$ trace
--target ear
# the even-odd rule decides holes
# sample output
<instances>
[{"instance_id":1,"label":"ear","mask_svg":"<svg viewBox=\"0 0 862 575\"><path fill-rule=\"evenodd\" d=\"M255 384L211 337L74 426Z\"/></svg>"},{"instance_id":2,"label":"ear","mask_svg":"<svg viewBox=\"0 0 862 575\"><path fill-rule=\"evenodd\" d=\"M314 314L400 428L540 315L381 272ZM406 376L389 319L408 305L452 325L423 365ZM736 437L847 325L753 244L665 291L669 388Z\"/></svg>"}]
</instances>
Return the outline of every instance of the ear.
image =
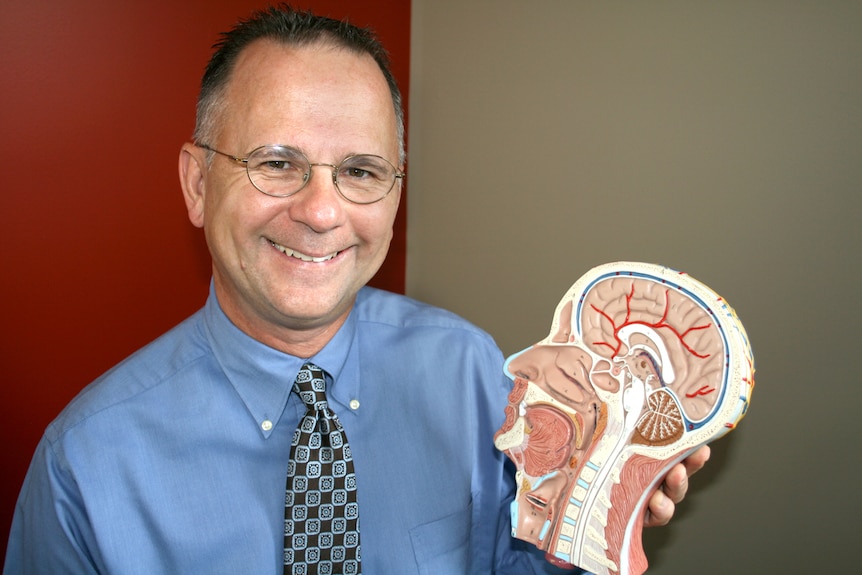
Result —
<instances>
[{"instance_id":1,"label":"ear","mask_svg":"<svg viewBox=\"0 0 862 575\"><path fill-rule=\"evenodd\" d=\"M190 221L195 226L200 228L204 227L204 212L206 189L205 181L206 167L206 152L201 148L190 143L185 143L181 149L179 157L179 177Z\"/></svg>"}]
</instances>

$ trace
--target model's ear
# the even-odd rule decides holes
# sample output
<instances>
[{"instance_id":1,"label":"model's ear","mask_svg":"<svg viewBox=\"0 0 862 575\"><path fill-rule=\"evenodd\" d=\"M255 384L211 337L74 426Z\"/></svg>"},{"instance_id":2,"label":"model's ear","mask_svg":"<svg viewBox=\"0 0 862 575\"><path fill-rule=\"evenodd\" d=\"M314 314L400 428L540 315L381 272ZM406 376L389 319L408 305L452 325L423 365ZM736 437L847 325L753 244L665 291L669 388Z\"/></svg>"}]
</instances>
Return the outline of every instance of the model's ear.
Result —
<instances>
[{"instance_id":1,"label":"model's ear","mask_svg":"<svg viewBox=\"0 0 862 575\"><path fill-rule=\"evenodd\" d=\"M206 151L191 143L186 143L182 146L179 156L179 176L190 221L194 226L202 228L204 225L204 212L206 189L205 175L206 171Z\"/></svg>"}]
</instances>

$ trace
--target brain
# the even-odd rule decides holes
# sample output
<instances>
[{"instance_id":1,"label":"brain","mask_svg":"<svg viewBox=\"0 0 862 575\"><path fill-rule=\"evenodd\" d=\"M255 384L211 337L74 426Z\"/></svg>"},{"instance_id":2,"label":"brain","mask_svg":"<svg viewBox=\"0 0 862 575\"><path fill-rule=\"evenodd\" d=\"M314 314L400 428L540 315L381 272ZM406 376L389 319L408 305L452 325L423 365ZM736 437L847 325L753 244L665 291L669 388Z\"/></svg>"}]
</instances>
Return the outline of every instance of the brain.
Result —
<instances>
[{"instance_id":1,"label":"brain","mask_svg":"<svg viewBox=\"0 0 862 575\"><path fill-rule=\"evenodd\" d=\"M642 276L621 276L613 275L595 283L579 306L578 320L582 341L591 351L607 359L624 358L632 373L645 377L652 375L657 386L671 390L689 419L697 422L707 416L718 401L727 352L716 321L704 307L677 286Z\"/></svg>"}]
</instances>

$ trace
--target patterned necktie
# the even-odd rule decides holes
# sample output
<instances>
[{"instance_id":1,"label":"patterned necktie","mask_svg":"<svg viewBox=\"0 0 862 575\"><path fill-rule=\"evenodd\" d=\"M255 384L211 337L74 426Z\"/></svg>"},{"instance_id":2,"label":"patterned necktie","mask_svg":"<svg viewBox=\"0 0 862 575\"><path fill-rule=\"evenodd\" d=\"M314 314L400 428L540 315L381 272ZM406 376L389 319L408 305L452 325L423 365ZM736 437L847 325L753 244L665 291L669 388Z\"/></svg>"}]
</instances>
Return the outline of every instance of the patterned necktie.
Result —
<instances>
[{"instance_id":1,"label":"patterned necktie","mask_svg":"<svg viewBox=\"0 0 862 575\"><path fill-rule=\"evenodd\" d=\"M360 558L358 508L356 500L356 483L351 452L342 425L327 404L324 372L315 365L308 363L301 368L293 388L308 408L293 437L288 468L285 506L284 575L339 574L361 574Z\"/></svg>"}]
</instances>

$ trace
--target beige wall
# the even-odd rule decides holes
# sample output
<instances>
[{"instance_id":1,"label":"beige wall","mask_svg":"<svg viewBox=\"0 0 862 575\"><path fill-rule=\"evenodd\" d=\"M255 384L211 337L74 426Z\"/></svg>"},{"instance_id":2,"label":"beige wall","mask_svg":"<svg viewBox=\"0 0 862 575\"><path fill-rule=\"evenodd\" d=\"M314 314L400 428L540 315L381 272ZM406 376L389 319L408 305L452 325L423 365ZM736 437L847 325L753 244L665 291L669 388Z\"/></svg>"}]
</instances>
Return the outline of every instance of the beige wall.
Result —
<instances>
[{"instance_id":1,"label":"beige wall","mask_svg":"<svg viewBox=\"0 0 862 575\"><path fill-rule=\"evenodd\" d=\"M617 260L647 260L687 271L725 296L744 321L754 346L758 377L751 410L737 431L715 443L711 465L693 480L693 489L670 527L648 531L645 540L653 574L849 572L857 554L860 510L858 419L862 394L855 331L860 322L862 175L862 3L819 1L799 2L588 2L568 0L414 0L409 154L408 294L458 312L492 333L507 354L545 337L557 301L576 278L594 264Z\"/></svg>"}]
</instances>

